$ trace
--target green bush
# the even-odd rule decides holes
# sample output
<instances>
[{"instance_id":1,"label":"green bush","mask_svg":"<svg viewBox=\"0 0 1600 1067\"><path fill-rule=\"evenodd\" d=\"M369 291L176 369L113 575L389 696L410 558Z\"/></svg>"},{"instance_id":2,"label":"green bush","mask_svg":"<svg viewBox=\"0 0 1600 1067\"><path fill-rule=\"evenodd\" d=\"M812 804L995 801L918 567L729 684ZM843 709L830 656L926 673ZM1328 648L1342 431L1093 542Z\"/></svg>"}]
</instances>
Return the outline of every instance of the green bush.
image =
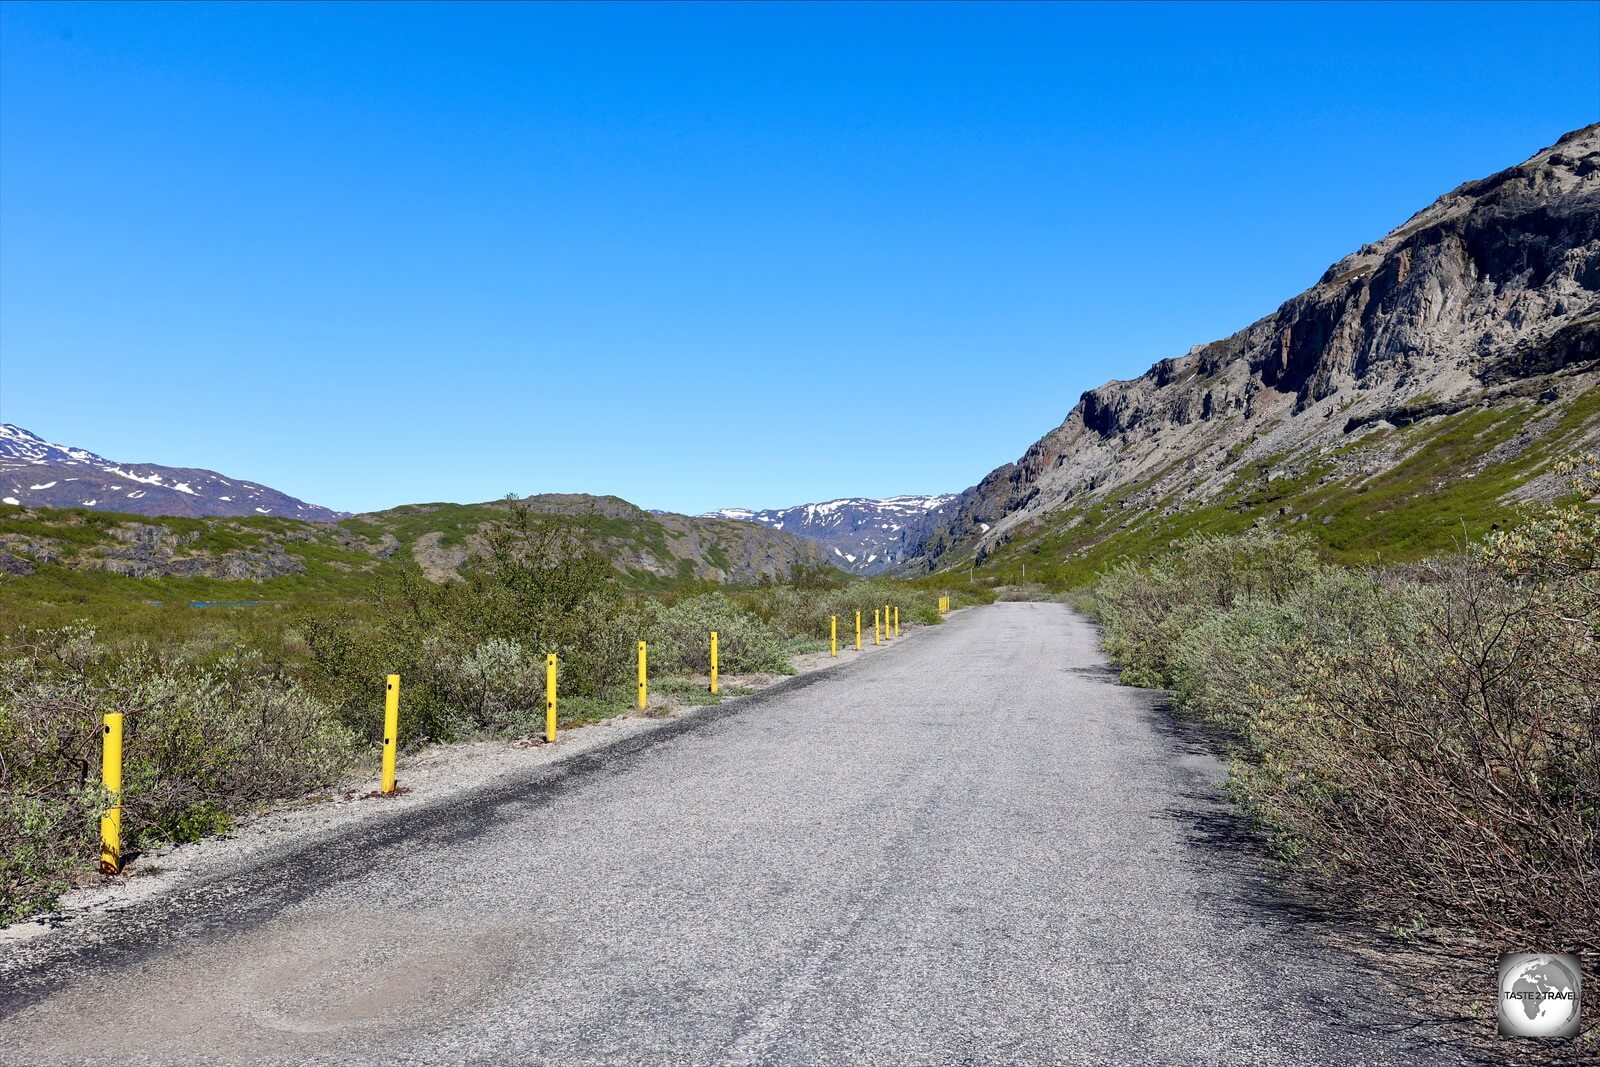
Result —
<instances>
[{"instance_id":1,"label":"green bush","mask_svg":"<svg viewBox=\"0 0 1600 1067\"><path fill-rule=\"evenodd\" d=\"M461 580L435 584L414 567L400 567L382 584L373 609L306 624L305 631L313 681L358 731L371 738L380 727L377 702L385 674L400 673L406 704L401 740L406 744L526 730L535 716L542 716L545 660L548 653L560 656L562 693L596 700L624 691L642 625L640 611L626 599L609 564L568 523L532 512L523 502L511 499L503 516L477 533L478 552L461 568Z\"/></svg>"},{"instance_id":2,"label":"green bush","mask_svg":"<svg viewBox=\"0 0 1600 1067\"><path fill-rule=\"evenodd\" d=\"M1097 592L1106 645L1132 683L1170 687L1178 706L1224 729L1234 742L1231 790L1288 857L1398 920L1455 924L1515 941L1593 950L1600 946L1600 899L1592 883L1600 855L1600 514L1582 505L1557 509L1456 556L1400 570L1364 573L1317 563L1305 543L1264 535L1198 539L1155 563L1114 568ZM1600 478L1593 468L1579 481L1580 500L1594 497Z\"/></svg>"},{"instance_id":3,"label":"green bush","mask_svg":"<svg viewBox=\"0 0 1600 1067\"><path fill-rule=\"evenodd\" d=\"M354 757L354 740L328 705L305 692L299 684L254 653L229 653L211 660L159 654L141 646L114 654L87 628L32 633L12 658L0 662L0 751L0 923L48 905L97 851L98 821L107 800L99 787L102 716L113 711L124 713L123 838L125 851L136 851L154 841L183 841L229 826L233 817L259 801L297 796L336 777Z\"/></svg>"},{"instance_id":4,"label":"green bush","mask_svg":"<svg viewBox=\"0 0 1600 1067\"><path fill-rule=\"evenodd\" d=\"M653 669L662 673L709 673L709 633L718 631L720 669L732 673L793 673L781 635L759 616L739 610L725 595L714 593L688 598L670 606L651 601L646 610L646 630Z\"/></svg>"}]
</instances>

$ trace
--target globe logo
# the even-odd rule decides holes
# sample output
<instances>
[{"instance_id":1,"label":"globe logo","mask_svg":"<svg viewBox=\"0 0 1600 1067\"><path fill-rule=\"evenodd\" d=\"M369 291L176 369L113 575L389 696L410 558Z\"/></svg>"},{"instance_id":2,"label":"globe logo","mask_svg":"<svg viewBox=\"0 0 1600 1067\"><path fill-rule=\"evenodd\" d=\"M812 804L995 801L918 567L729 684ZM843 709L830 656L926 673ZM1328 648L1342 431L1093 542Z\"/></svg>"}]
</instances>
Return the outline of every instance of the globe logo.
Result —
<instances>
[{"instance_id":1,"label":"globe logo","mask_svg":"<svg viewBox=\"0 0 1600 1067\"><path fill-rule=\"evenodd\" d=\"M1501 957L1499 965L1499 1031L1502 1035L1528 1037L1562 1037L1577 1035L1581 1011L1581 967L1577 956L1565 954L1509 953Z\"/></svg>"}]
</instances>

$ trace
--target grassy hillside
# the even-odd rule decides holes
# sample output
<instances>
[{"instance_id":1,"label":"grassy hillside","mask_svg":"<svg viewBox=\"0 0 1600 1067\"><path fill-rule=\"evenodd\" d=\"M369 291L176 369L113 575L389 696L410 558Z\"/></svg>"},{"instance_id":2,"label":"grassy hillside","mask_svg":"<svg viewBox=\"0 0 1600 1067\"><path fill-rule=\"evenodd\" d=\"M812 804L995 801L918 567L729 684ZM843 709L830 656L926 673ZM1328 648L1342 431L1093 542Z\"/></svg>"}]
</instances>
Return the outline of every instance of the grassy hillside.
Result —
<instances>
[{"instance_id":1,"label":"grassy hillside","mask_svg":"<svg viewBox=\"0 0 1600 1067\"><path fill-rule=\"evenodd\" d=\"M111 627L147 632L183 627L177 616L201 612L285 610L367 599L383 576L410 562L435 582L454 580L467 557L479 549L483 524L506 513L503 501L478 504L414 504L331 523L309 523L266 516L231 518L148 517L82 509L0 508L0 623L50 626L86 616ZM529 499L532 510L553 516L611 563L627 589L661 589L691 583L752 583L788 574L795 566L824 563L819 549L780 532L735 521L649 514L618 498L553 495Z\"/></svg>"},{"instance_id":2,"label":"grassy hillside","mask_svg":"<svg viewBox=\"0 0 1600 1067\"><path fill-rule=\"evenodd\" d=\"M1519 492L1537 479L1548 479L1559 460L1591 446L1600 427L1600 387L1592 387L1556 407L1529 396L1496 406L1466 408L1397 425L1385 421L1366 428L1345 444L1253 459L1239 464L1226 491L1203 504L1184 500L1180 460L1086 505L1064 507L1020 527L990 553L954 550L943 560L945 573L966 571L989 584L1029 581L1060 589L1084 586L1106 567L1125 559L1151 558L1192 533L1239 533L1251 529L1294 530L1312 538L1332 561L1356 564L1420 559L1523 521Z\"/></svg>"}]
</instances>

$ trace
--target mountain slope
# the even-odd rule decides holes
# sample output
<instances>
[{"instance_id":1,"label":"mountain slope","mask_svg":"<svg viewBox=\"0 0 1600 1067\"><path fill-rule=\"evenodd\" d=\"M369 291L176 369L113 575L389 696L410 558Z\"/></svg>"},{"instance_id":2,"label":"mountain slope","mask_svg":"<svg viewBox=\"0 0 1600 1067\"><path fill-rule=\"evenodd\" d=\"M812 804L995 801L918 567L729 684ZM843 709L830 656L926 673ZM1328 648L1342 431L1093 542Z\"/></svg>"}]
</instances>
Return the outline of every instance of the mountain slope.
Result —
<instances>
[{"instance_id":1,"label":"mountain slope","mask_svg":"<svg viewBox=\"0 0 1600 1067\"><path fill-rule=\"evenodd\" d=\"M1453 190L1383 238L1334 263L1313 287L1239 333L1159 363L1135 380L1112 382L1084 394L1060 426L969 490L907 550L916 571L979 563L1010 568L1029 560L1029 573L1072 583L1122 554L1156 548L1187 532L1272 524L1305 528L1346 559L1434 551L1505 518L1506 504L1559 491L1554 462L1564 453L1593 446L1600 436L1596 367L1600 356L1600 124L1570 134L1524 163Z\"/></svg>"},{"instance_id":2,"label":"mountain slope","mask_svg":"<svg viewBox=\"0 0 1600 1067\"><path fill-rule=\"evenodd\" d=\"M923 526L955 498L952 494L929 496L900 496L879 499L848 498L760 511L737 508L720 509L704 516L758 524L822 544L835 567L857 574L874 574L888 569L905 560L905 544L916 539Z\"/></svg>"},{"instance_id":3,"label":"mountain slope","mask_svg":"<svg viewBox=\"0 0 1600 1067\"><path fill-rule=\"evenodd\" d=\"M81 449L51 443L13 424L0 424L0 502L11 506L81 508L137 514L198 517L221 516L274 515L316 521L331 521L343 514L298 499L258 483L228 478L212 470L116 462Z\"/></svg>"},{"instance_id":4,"label":"mountain slope","mask_svg":"<svg viewBox=\"0 0 1600 1067\"><path fill-rule=\"evenodd\" d=\"M63 622L85 615L102 617L151 603L300 601L309 598L359 599L372 595L380 578L411 561L434 581L451 581L469 556L483 548L481 528L505 510L503 501L472 505L418 504L321 523L262 515L209 517L139 516L88 509L0 508L0 619ZM638 589L662 587L687 580L745 583L786 576L795 565L818 566L826 562L820 546L755 524L678 515L651 515L615 497L550 495L528 498L532 509L555 516L611 562L625 586Z\"/></svg>"}]
</instances>

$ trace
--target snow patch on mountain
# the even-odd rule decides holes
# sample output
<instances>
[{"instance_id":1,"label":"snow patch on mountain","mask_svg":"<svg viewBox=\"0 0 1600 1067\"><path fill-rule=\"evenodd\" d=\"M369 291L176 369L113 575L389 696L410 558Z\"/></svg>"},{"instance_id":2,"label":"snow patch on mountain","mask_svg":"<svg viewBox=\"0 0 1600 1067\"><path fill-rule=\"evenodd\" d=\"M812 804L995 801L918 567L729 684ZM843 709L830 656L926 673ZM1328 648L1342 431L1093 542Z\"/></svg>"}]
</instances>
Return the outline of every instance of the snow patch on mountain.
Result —
<instances>
[{"instance_id":1,"label":"snow patch on mountain","mask_svg":"<svg viewBox=\"0 0 1600 1067\"><path fill-rule=\"evenodd\" d=\"M111 460L86 450L51 442L15 424L0 424L0 486L8 495L2 499L18 507L92 508L148 515L200 516L266 514L289 512L313 521L334 521L344 514L301 501L275 490L250 483L239 483L251 491L248 504L218 490L232 490L235 482L213 471L196 468L177 468L145 463L131 464Z\"/></svg>"},{"instance_id":2,"label":"snow patch on mountain","mask_svg":"<svg viewBox=\"0 0 1600 1067\"><path fill-rule=\"evenodd\" d=\"M755 523L824 544L833 554L837 566L854 573L871 574L888 570L903 560L908 537L921 530L923 525L957 499L953 494L895 496L887 498L842 498L775 509L726 508L707 513L703 517Z\"/></svg>"}]
</instances>

